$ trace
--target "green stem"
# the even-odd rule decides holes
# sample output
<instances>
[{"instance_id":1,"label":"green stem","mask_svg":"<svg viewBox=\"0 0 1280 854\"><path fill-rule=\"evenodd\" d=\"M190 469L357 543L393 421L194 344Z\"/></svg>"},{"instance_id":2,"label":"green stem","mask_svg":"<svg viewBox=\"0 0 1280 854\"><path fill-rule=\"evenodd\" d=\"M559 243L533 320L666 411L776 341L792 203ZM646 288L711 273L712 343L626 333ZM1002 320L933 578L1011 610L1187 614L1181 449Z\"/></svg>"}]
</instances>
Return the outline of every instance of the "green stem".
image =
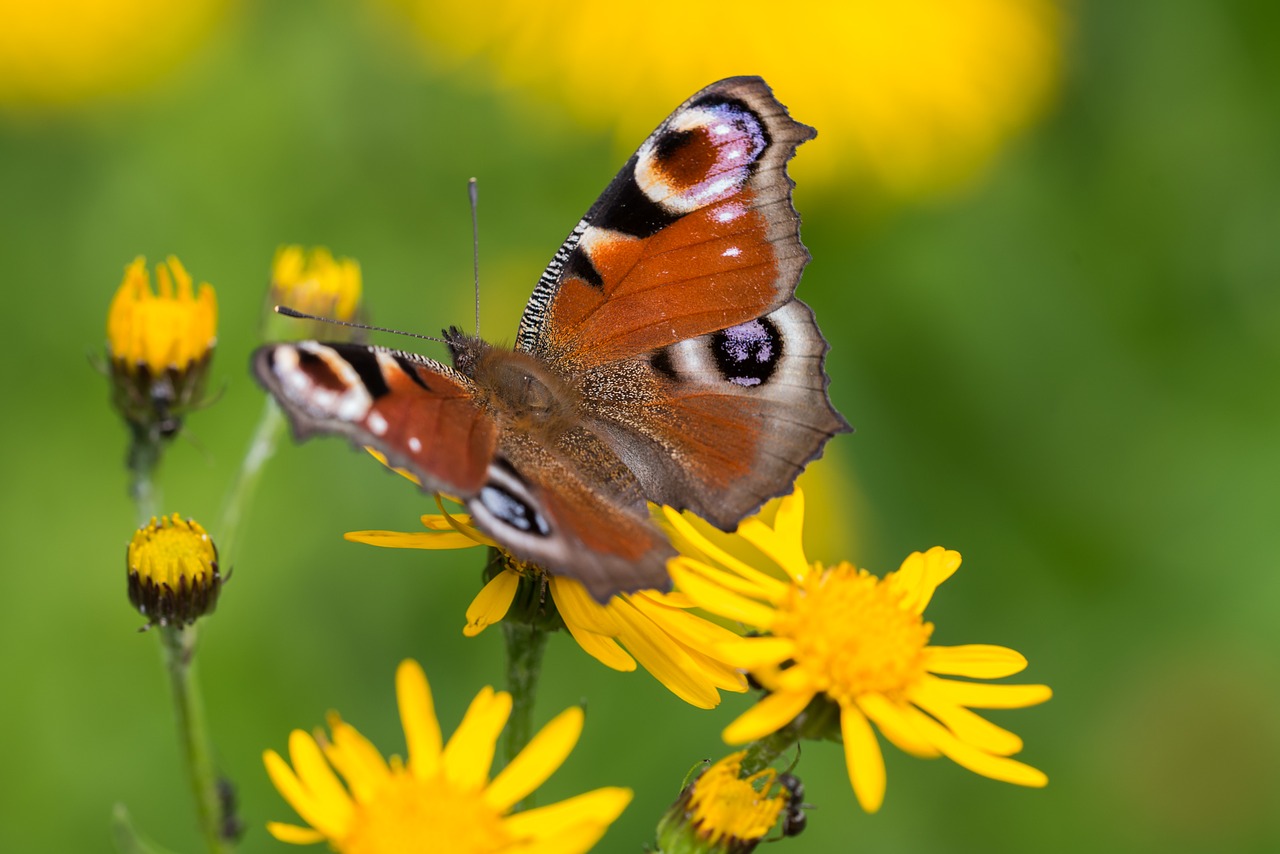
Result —
<instances>
[{"instance_id":1,"label":"green stem","mask_svg":"<svg viewBox=\"0 0 1280 854\"><path fill-rule=\"evenodd\" d=\"M145 429L133 427L126 463L130 474L129 493L137 508L139 528L146 526L157 513L161 499L159 486L154 483L153 475L159 464L163 449L163 440L149 435Z\"/></svg>"},{"instance_id":2,"label":"green stem","mask_svg":"<svg viewBox=\"0 0 1280 854\"><path fill-rule=\"evenodd\" d=\"M504 620L502 624L507 654L507 685L513 699L512 712L505 731L505 761L509 764L529 742L533 735L533 709L535 701L542 657L546 647L548 634L536 625L515 620Z\"/></svg>"},{"instance_id":3,"label":"green stem","mask_svg":"<svg viewBox=\"0 0 1280 854\"><path fill-rule=\"evenodd\" d=\"M267 397L263 411L234 483L225 503L218 535L222 562L229 567L234 565L233 561L238 529L241 521L247 513L266 463L273 455L283 428L286 422L280 409L271 398Z\"/></svg>"},{"instance_id":4,"label":"green stem","mask_svg":"<svg viewBox=\"0 0 1280 854\"><path fill-rule=\"evenodd\" d=\"M235 848L222 834L222 818L216 777L206 730L203 707L192 667L196 641L195 626L182 627L164 626L159 629L170 678L180 745L196 807L198 823L210 854L227 854Z\"/></svg>"}]
</instances>

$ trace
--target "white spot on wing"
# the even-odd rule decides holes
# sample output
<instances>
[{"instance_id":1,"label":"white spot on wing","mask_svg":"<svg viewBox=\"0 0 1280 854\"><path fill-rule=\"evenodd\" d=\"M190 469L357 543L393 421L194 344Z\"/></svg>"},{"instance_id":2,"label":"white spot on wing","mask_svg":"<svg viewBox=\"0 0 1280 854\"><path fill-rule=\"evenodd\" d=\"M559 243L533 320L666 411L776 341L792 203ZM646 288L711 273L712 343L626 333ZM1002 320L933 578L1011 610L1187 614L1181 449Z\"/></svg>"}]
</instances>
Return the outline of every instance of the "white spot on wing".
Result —
<instances>
[{"instance_id":1,"label":"white spot on wing","mask_svg":"<svg viewBox=\"0 0 1280 854\"><path fill-rule=\"evenodd\" d=\"M372 398L355 369L332 348L315 342L299 342L297 349L309 353L322 361L344 386L340 392L316 386L304 372L298 369L300 361L296 353L286 347L279 352L289 355L289 364L277 368L277 373L291 400L313 416L348 422L358 422L364 418L372 406Z\"/></svg>"},{"instance_id":2,"label":"white spot on wing","mask_svg":"<svg viewBox=\"0 0 1280 854\"><path fill-rule=\"evenodd\" d=\"M726 249L722 254L722 256L727 257L736 257L740 255L741 251L738 247L734 246Z\"/></svg>"},{"instance_id":3,"label":"white spot on wing","mask_svg":"<svg viewBox=\"0 0 1280 854\"><path fill-rule=\"evenodd\" d=\"M389 425L386 419L379 412L371 412L367 419L367 423L370 430L375 436L382 436L386 434Z\"/></svg>"},{"instance_id":4,"label":"white spot on wing","mask_svg":"<svg viewBox=\"0 0 1280 854\"><path fill-rule=\"evenodd\" d=\"M419 438L414 436L408 438L408 445L412 453L416 453L420 452L422 448L422 444Z\"/></svg>"}]
</instances>

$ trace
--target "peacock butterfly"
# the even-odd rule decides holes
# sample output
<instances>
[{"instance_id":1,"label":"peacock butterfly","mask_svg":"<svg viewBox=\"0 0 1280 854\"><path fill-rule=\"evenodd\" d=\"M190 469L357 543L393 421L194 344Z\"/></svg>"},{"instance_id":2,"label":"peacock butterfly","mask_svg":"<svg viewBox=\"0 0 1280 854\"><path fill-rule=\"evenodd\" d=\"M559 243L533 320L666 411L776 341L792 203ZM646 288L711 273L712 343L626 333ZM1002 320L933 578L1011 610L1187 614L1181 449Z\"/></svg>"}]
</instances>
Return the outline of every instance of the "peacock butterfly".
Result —
<instances>
[{"instance_id":1,"label":"peacock butterfly","mask_svg":"<svg viewBox=\"0 0 1280 854\"><path fill-rule=\"evenodd\" d=\"M450 327L444 334L453 367L419 355L381 347L308 341L264 346L252 357L255 375L283 407L299 440L317 433L337 433L384 453L389 463L415 473L426 490L443 492L464 501L476 525L517 557L581 582L601 603L618 593L670 586L665 561L675 553L649 516L646 501L687 509L728 532L770 498L790 491L794 480L833 435L851 429L829 400L823 361L828 348L809 307L792 296L809 256L801 241L786 163L815 130L792 119L760 77L734 77L710 85L681 105L647 138L557 250L531 295L510 351Z\"/></svg>"}]
</instances>

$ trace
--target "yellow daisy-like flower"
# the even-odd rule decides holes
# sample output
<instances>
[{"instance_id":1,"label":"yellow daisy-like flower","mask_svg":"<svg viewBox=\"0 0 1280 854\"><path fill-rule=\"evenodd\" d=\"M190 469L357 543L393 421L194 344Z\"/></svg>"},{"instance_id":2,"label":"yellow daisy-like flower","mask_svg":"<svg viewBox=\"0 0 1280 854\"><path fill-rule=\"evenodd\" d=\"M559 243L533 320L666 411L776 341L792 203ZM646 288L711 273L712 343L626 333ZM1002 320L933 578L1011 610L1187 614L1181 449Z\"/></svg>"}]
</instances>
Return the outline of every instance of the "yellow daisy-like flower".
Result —
<instances>
[{"instance_id":1,"label":"yellow daisy-like flower","mask_svg":"<svg viewBox=\"0 0 1280 854\"><path fill-rule=\"evenodd\" d=\"M295 244L278 248L272 267L271 284L268 298L273 305L279 305L305 313L339 321L352 321L359 311L362 291L362 278L359 263L349 258L335 258L325 247L315 247L308 251ZM350 331L338 326L269 315L275 327L268 332L269 338L292 337L311 337L322 333L327 340L348 340L351 336Z\"/></svg>"},{"instance_id":2,"label":"yellow daisy-like flower","mask_svg":"<svg viewBox=\"0 0 1280 854\"><path fill-rule=\"evenodd\" d=\"M1048 686L990 684L941 678L947 676L988 679L1010 676L1026 668L1026 659L1014 650L992 645L929 646L933 626L921 617L936 588L960 567L960 554L937 547L908 557L897 572L878 578L845 562L829 568L806 561L801 540L804 501L799 491L781 503L772 529L756 518L744 520L737 534L761 552L765 572L729 554L672 511L667 514L682 555L669 563L674 580L701 608L764 630L769 636L739 638L718 648L728 660L747 669L770 693L726 728L724 738L732 744L764 737L791 723L818 697L837 704L848 772L860 804L871 813L881 807L885 789L885 765L872 724L895 746L918 757L946 756L969 770L990 778L1026 786L1043 787L1048 781L1041 771L1009 758L1023 747L1021 739L972 712L973 708L1020 708L1044 702L1052 695Z\"/></svg>"},{"instance_id":3,"label":"yellow daisy-like flower","mask_svg":"<svg viewBox=\"0 0 1280 854\"><path fill-rule=\"evenodd\" d=\"M692 602L682 594L647 591L616 595L604 606L595 601L578 581L550 574L509 558L504 569L487 583L467 609L464 635L474 636L506 616L524 579L546 584L563 624L583 650L608 667L623 672L635 671L637 662L680 698L699 708L714 708L721 701L718 691L745 692L746 682L739 670L713 653L716 646L738 638L733 632L691 613ZM498 545L470 523L470 516L445 512L442 504L440 514L422 516L426 532L360 531L346 533L346 540L391 548L448 549Z\"/></svg>"},{"instance_id":4,"label":"yellow daisy-like flower","mask_svg":"<svg viewBox=\"0 0 1280 854\"><path fill-rule=\"evenodd\" d=\"M663 852L696 851L718 854L749 854L775 825L780 814L787 807L789 795L786 789L775 785L776 771L770 768L742 778L742 763L747 751L738 751L713 764L688 785L660 822L658 830L658 846Z\"/></svg>"},{"instance_id":5,"label":"yellow daisy-like flower","mask_svg":"<svg viewBox=\"0 0 1280 854\"><path fill-rule=\"evenodd\" d=\"M1044 111L1061 73L1064 13L1054 0L850 0L837 4L805 4L789 7L781 18L776 4L761 0L739 0L732 9L677 0L649 0L641 10L633 4L544 4L535 15L520 0L482 0L447 5L427 0L387 0L406 11L425 43L427 61L448 66L481 57L502 84L535 92L565 106L587 125L620 124L620 139L629 151L659 118L699 88L722 77L744 74L763 75L796 118L819 129L819 136L790 168L803 187L840 187L840 178L880 187L890 197L916 197L952 187L980 171L1007 141ZM612 62L620 36L659 53L661 61L645 63ZM716 48L689 49L692 43Z\"/></svg>"},{"instance_id":6,"label":"yellow daisy-like flower","mask_svg":"<svg viewBox=\"0 0 1280 854\"><path fill-rule=\"evenodd\" d=\"M35 3L18 0L0 0L0 105L25 108L70 104L108 93L126 91L143 86L193 57L196 48L214 29L230 4L225 0L185 0L179 4L166 0L45 0Z\"/></svg>"},{"instance_id":7,"label":"yellow daisy-like flower","mask_svg":"<svg viewBox=\"0 0 1280 854\"><path fill-rule=\"evenodd\" d=\"M204 528L193 520L183 520L175 513L168 517L151 520L150 524L136 531L127 549L127 575L129 600L151 623L162 626L194 623L197 618L215 610L222 583L216 547Z\"/></svg>"},{"instance_id":8,"label":"yellow daisy-like flower","mask_svg":"<svg viewBox=\"0 0 1280 854\"><path fill-rule=\"evenodd\" d=\"M309 826L269 822L268 829L279 841L298 844L326 841L340 854L425 854L442 851L470 854L516 853L576 854L590 850L629 803L633 794L626 788L603 788L547 806L512 815L512 808L554 774L576 745L584 722L581 708L570 708L555 718L493 779L488 778L497 740L511 711L512 695L486 688L475 698L454 735L444 744L427 679L416 661L402 661L396 673L397 696L408 749L407 761L393 756L389 762L359 732L335 715L330 715L331 738L295 730L289 740L290 765L273 750L264 752L264 762L273 784Z\"/></svg>"}]
</instances>

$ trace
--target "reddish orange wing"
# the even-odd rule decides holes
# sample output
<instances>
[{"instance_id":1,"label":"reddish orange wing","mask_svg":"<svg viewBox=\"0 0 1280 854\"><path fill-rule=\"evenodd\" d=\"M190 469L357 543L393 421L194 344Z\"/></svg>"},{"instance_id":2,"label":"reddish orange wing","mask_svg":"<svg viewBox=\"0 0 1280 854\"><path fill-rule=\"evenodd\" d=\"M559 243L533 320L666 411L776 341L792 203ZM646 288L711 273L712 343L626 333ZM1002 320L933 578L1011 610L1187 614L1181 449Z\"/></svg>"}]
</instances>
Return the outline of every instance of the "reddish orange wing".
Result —
<instances>
[{"instance_id":1,"label":"reddish orange wing","mask_svg":"<svg viewBox=\"0 0 1280 854\"><path fill-rule=\"evenodd\" d=\"M814 129L792 120L760 78L730 78L705 89L676 109L635 153L559 249L542 277L521 320L517 348L577 367L615 361L748 321L782 305L791 297L809 255L800 242L785 166L799 144L815 135Z\"/></svg>"},{"instance_id":2,"label":"reddish orange wing","mask_svg":"<svg viewBox=\"0 0 1280 854\"><path fill-rule=\"evenodd\" d=\"M473 496L483 484L497 444L498 429L491 417L476 405L474 384L452 369L423 357L377 347L347 344L325 344L309 341L261 347L254 355L255 374L288 412L296 437L301 440L318 433L347 435L355 445L372 447L383 453L391 464L414 472L425 488L458 496Z\"/></svg>"},{"instance_id":3,"label":"reddish orange wing","mask_svg":"<svg viewBox=\"0 0 1280 854\"><path fill-rule=\"evenodd\" d=\"M808 308L792 296L809 256L801 241L786 165L800 143L815 136L812 129L793 120L760 78L733 78L711 85L684 103L643 143L564 243L541 278L521 322L517 347L543 357L577 382L588 427L628 464L648 500L694 511L727 531L769 498L790 491L795 478L834 434L850 428L829 402L823 362L828 348Z\"/></svg>"}]
</instances>

